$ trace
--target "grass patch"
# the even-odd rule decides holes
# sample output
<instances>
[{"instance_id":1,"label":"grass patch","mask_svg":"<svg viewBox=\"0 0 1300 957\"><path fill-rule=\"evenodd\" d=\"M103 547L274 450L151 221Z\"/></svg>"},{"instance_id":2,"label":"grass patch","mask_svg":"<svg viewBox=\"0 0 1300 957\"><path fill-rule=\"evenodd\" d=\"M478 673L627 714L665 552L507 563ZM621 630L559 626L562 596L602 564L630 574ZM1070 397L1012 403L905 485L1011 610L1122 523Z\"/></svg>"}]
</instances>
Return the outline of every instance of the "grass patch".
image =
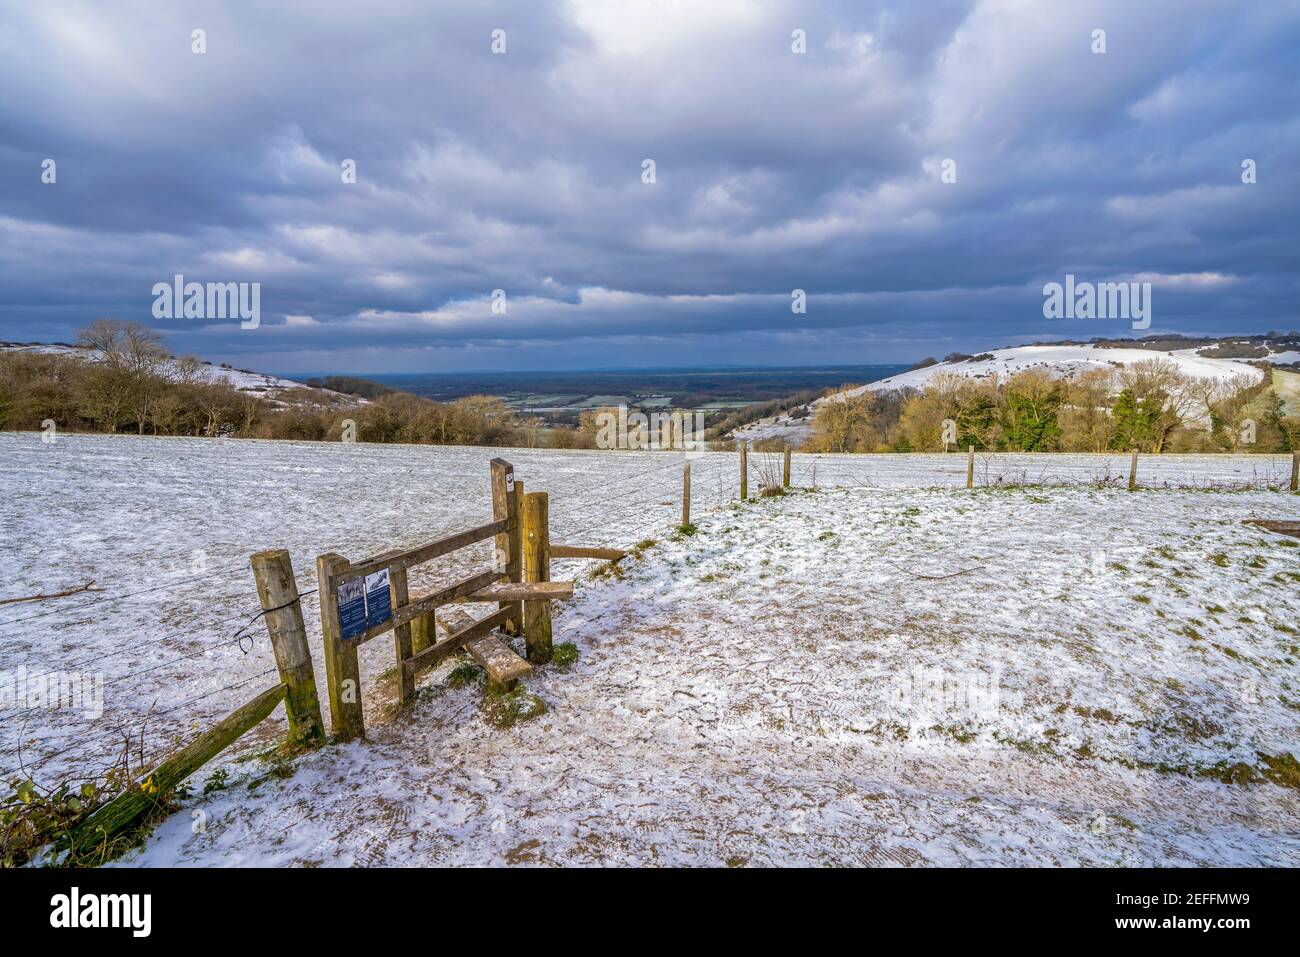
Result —
<instances>
[{"instance_id":1,"label":"grass patch","mask_svg":"<svg viewBox=\"0 0 1300 957\"><path fill-rule=\"evenodd\" d=\"M228 787L229 779L228 769L223 767L215 771L206 781L203 788L203 793L205 796L218 791L224 790Z\"/></svg>"},{"instance_id":2,"label":"grass patch","mask_svg":"<svg viewBox=\"0 0 1300 957\"><path fill-rule=\"evenodd\" d=\"M554 645L551 663L560 668L568 668L578 660L579 652L575 642L563 642Z\"/></svg>"},{"instance_id":3,"label":"grass patch","mask_svg":"<svg viewBox=\"0 0 1300 957\"><path fill-rule=\"evenodd\" d=\"M610 579L620 581L624 578L625 573L617 561L611 561L597 566L590 571L589 575L592 580Z\"/></svg>"},{"instance_id":4,"label":"grass patch","mask_svg":"<svg viewBox=\"0 0 1300 957\"><path fill-rule=\"evenodd\" d=\"M1300 790L1300 763L1290 752L1277 755L1271 755L1261 752L1256 752L1265 769L1262 775L1275 784L1296 790Z\"/></svg>"},{"instance_id":5,"label":"grass patch","mask_svg":"<svg viewBox=\"0 0 1300 957\"><path fill-rule=\"evenodd\" d=\"M459 665L450 672L445 683L452 688L458 688L478 683L485 678L486 673L482 667L476 664L467 662Z\"/></svg>"},{"instance_id":6,"label":"grass patch","mask_svg":"<svg viewBox=\"0 0 1300 957\"><path fill-rule=\"evenodd\" d=\"M532 720L546 713L547 709L545 702L538 696L529 691L520 683L514 689L507 691L485 693L482 705L482 714L487 723L499 729L508 729L521 722Z\"/></svg>"},{"instance_id":7,"label":"grass patch","mask_svg":"<svg viewBox=\"0 0 1300 957\"><path fill-rule=\"evenodd\" d=\"M1091 708L1075 706L1074 711L1081 717L1103 721L1109 723L1117 723L1120 719L1114 713L1107 709L1103 708Z\"/></svg>"},{"instance_id":8,"label":"grass patch","mask_svg":"<svg viewBox=\"0 0 1300 957\"><path fill-rule=\"evenodd\" d=\"M156 825L180 809L179 801L189 796L189 786L183 783L171 792L158 793L149 776L142 781L132 780L119 765L110 770L100 782L85 782L78 787L66 781L51 789L42 788L31 779L12 779L9 793L0 803L0 869L32 864L73 868L98 867L143 844ZM97 839L86 833L77 834L77 828L96 811L130 789L141 788L150 792L154 804L139 822L111 836ZM221 784L215 791L225 786L224 769L219 772Z\"/></svg>"},{"instance_id":9,"label":"grass patch","mask_svg":"<svg viewBox=\"0 0 1300 957\"><path fill-rule=\"evenodd\" d=\"M1208 778L1232 785L1245 786L1258 782L1260 775L1252 766L1241 762L1231 763L1221 761L1211 766L1195 769L1195 776Z\"/></svg>"}]
</instances>

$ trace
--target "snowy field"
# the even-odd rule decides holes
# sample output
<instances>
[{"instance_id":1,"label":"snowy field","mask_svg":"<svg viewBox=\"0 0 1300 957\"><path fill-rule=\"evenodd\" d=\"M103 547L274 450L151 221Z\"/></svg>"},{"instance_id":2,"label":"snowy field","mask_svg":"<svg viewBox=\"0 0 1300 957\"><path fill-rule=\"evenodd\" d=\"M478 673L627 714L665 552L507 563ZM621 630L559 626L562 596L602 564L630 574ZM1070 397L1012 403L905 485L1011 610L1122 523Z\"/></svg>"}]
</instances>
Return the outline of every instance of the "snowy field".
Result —
<instances>
[{"instance_id":1,"label":"snowy field","mask_svg":"<svg viewBox=\"0 0 1300 957\"><path fill-rule=\"evenodd\" d=\"M102 673L106 708L95 721L65 710L5 711L0 756L6 779L23 768L45 782L108 764L124 733L145 726L146 751L213 720L274 682L273 660L261 621L242 645L231 637L258 609L246 556L265 547L289 547L303 592L314 587L314 556L333 550L353 559L480 524L491 516L486 463L496 454L511 460L527 489L550 491L553 542L626 547L656 539L616 577L594 577L595 563L555 562L554 578L580 576L576 600L555 606L556 641L575 641L582 655L572 669L541 668L528 684L549 706L546 716L502 731L483 723L477 688L445 686L452 661L423 679L421 700L405 713L391 714L392 644L381 637L361 650L369 740L307 755L287 779L229 755L230 787L194 799L125 864L681 863L1300 864L1299 793L1270 783L1223 784L1223 768L1240 764L1256 777L1297 746L1300 542L1242 524L1242 518L1300 518L1300 501L1264 486L1285 482L1290 462L1280 457L1153 457L1142 460L1143 494L1083 484L1127 474L1127 456L977 456L980 483L1032 482L1044 488L964 490L965 456L797 456L794 484L819 489L738 506L735 455L692 458L696 537L670 537L679 509L681 454L532 451L65 435L46 446L37 434L0 434L3 598L59 590L93 580L106 591L0 608L4 667ZM413 577L414 592L489 564L488 544ZM321 683L318 607L312 594L303 604ZM284 729L280 712L241 744L249 751Z\"/></svg>"}]
</instances>

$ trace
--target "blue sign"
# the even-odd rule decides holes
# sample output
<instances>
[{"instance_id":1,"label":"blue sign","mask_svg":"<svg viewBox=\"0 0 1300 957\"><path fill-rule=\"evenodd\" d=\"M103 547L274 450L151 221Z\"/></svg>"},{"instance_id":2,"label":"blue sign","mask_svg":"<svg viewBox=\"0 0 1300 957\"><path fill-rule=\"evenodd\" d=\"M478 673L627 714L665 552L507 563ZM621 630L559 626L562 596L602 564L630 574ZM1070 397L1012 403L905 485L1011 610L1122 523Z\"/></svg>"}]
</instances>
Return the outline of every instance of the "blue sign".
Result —
<instances>
[{"instance_id":1,"label":"blue sign","mask_svg":"<svg viewBox=\"0 0 1300 957\"><path fill-rule=\"evenodd\" d=\"M386 568L365 577L366 617L366 628L371 628L388 621L392 618L392 611L390 587L390 571Z\"/></svg>"},{"instance_id":2,"label":"blue sign","mask_svg":"<svg viewBox=\"0 0 1300 957\"><path fill-rule=\"evenodd\" d=\"M360 636L365 632L367 619L363 583L360 579L341 583L338 592L338 612L342 640L349 640Z\"/></svg>"}]
</instances>

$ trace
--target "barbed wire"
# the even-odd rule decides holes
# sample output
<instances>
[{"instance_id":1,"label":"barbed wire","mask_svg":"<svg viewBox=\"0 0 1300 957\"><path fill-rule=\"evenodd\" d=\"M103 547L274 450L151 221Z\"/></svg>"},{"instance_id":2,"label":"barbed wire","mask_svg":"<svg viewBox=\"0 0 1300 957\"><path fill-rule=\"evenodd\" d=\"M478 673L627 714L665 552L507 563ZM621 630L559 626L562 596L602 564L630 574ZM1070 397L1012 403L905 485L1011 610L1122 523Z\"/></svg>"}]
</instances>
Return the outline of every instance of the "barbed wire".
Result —
<instances>
[{"instance_id":1,"label":"barbed wire","mask_svg":"<svg viewBox=\"0 0 1300 957\"><path fill-rule=\"evenodd\" d=\"M221 687L191 697L162 710L150 710L141 717L145 720L172 714L197 702L228 691L236 690L262 678L278 672L278 667L272 667L266 670ZM40 771L52 761L75 750L84 748L91 742L79 741L69 746L41 757L40 763L33 766L29 771L21 764L2 772L6 776L16 771L26 772L30 774ZM20 743L17 747L0 753L7 754L17 754L21 752L22 747ZM108 731L101 731L99 737L117 739L116 735Z\"/></svg>"},{"instance_id":2,"label":"barbed wire","mask_svg":"<svg viewBox=\"0 0 1300 957\"><path fill-rule=\"evenodd\" d=\"M229 645L237 645L245 655L249 654L254 646L255 636L244 635L249 628L268 613L289 607L305 597L317 593L318 589L314 588L299 594L294 600L272 608L260 610L228 638L208 644L194 651L169 658L133 672L115 677L105 682L104 687L112 686L130 678L158 670L169 665L207 655L213 650ZM89 663L106 659L126 646L118 646L74 662L64 664L58 671L76 670ZM181 632L146 641L139 644L157 644L177 638L194 637L188 632ZM37 706L9 716L10 719L31 713L42 708ZM243 614L226 619L227 623L241 619ZM249 648L244 648L244 641L249 641Z\"/></svg>"},{"instance_id":3,"label":"barbed wire","mask_svg":"<svg viewBox=\"0 0 1300 957\"><path fill-rule=\"evenodd\" d=\"M108 595L75 604L52 608L32 614L6 619L0 619L0 627L46 617L50 615L69 613L108 602L117 602L129 598L213 578L209 572L204 574L169 582L143 589L112 595Z\"/></svg>"}]
</instances>

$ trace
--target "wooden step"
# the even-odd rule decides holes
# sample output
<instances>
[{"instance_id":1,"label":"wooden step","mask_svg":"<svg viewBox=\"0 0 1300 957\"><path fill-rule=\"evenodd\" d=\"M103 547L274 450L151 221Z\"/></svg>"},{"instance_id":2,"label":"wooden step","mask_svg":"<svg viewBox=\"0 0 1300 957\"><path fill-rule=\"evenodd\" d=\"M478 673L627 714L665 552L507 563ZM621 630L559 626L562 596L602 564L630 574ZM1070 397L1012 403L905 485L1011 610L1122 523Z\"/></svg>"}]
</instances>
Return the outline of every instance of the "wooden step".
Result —
<instances>
[{"instance_id":1,"label":"wooden step","mask_svg":"<svg viewBox=\"0 0 1300 957\"><path fill-rule=\"evenodd\" d=\"M415 674L422 669L434 666L457 651L468 642L488 635L493 629L503 626L515 612L510 608L504 608L476 621L466 613L450 609L439 609L440 613L445 617L454 613L463 616L457 629L449 633L447 637L404 661L403 666L409 674Z\"/></svg>"},{"instance_id":2,"label":"wooden step","mask_svg":"<svg viewBox=\"0 0 1300 957\"><path fill-rule=\"evenodd\" d=\"M517 654L503 640L489 634L467 640L463 647L487 673L489 686L495 690L509 690L514 687L518 679L532 672L531 665ZM453 631L453 635L463 633L474 626L474 619L467 613L458 609L442 609L440 613L447 628Z\"/></svg>"}]
</instances>

